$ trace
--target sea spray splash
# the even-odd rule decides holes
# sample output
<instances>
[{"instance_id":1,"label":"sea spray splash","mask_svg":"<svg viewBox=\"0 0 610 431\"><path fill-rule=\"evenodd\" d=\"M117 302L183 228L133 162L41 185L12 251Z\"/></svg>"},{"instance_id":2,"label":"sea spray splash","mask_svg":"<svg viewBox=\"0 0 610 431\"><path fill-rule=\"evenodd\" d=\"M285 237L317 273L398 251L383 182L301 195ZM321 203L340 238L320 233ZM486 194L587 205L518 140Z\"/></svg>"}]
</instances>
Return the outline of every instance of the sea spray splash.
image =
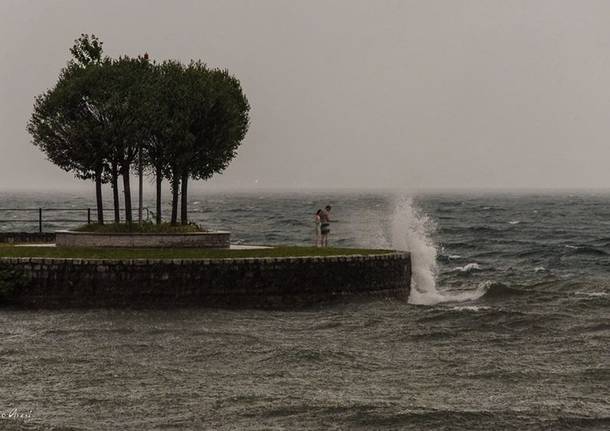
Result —
<instances>
[{"instance_id":1,"label":"sea spray splash","mask_svg":"<svg viewBox=\"0 0 610 431\"><path fill-rule=\"evenodd\" d=\"M412 198L402 198L397 200L391 221L391 244L393 249L410 251L412 261L412 286L409 298L409 303L428 305L437 303L442 301L442 296L436 291L436 275L438 271L437 258L437 248L432 238L436 226L432 219L414 206Z\"/></svg>"},{"instance_id":2,"label":"sea spray splash","mask_svg":"<svg viewBox=\"0 0 610 431\"><path fill-rule=\"evenodd\" d=\"M408 303L420 305L431 305L443 302L459 302L477 299L487 292L487 286L483 285L474 290L455 294L441 293L437 290L436 281L438 270L438 265L437 261L438 249L433 239L433 235L436 229L436 225L432 219L414 205L412 197L405 197L397 199L391 221L391 245L393 249L411 252L412 268L412 284Z\"/></svg>"}]
</instances>

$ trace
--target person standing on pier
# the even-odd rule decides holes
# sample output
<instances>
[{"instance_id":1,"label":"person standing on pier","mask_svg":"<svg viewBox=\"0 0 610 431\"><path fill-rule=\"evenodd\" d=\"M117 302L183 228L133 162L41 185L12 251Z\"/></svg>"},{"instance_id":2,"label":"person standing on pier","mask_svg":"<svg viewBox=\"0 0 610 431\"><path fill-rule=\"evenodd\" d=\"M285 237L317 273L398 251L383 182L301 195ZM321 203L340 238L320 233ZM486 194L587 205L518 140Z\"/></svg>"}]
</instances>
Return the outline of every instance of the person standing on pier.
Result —
<instances>
[{"instance_id":1,"label":"person standing on pier","mask_svg":"<svg viewBox=\"0 0 610 431\"><path fill-rule=\"evenodd\" d=\"M315 246L320 248L321 244L321 220L320 215L323 211L319 208L316 213L314 218L315 230Z\"/></svg>"},{"instance_id":2,"label":"person standing on pier","mask_svg":"<svg viewBox=\"0 0 610 431\"><path fill-rule=\"evenodd\" d=\"M327 205L324 210L320 213L320 218L321 224L320 228L321 234L321 247L328 247L328 236L330 232L330 216L331 206Z\"/></svg>"}]
</instances>

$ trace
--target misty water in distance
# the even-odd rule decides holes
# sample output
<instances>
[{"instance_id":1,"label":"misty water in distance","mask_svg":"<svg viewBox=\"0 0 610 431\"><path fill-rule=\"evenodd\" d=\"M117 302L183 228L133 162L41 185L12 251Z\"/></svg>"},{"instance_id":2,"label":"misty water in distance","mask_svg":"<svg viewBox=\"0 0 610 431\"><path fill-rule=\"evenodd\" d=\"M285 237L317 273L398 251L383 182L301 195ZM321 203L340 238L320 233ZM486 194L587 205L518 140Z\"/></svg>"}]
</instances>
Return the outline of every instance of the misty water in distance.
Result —
<instances>
[{"instance_id":1,"label":"misty water in distance","mask_svg":"<svg viewBox=\"0 0 610 431\"><path fill-rule=\"evenodd\" d=\"M610 303L610 194L437 194L406 197L387 194L191 194L191 218L209 228L231 229L235 243L310 244L313 240L313 213L327 204L333 205L331 241L333 245L409 249L414 255L414 282L410 304L393 300L356 302L299 311L131 310L0 311L0 410L32 410L32 418L25 424L15 421L0 422L16 429L46 429L53 425L74 429L452 429L608 429L610 425L609 379ZM1 194L2 207L54 207L75 208L93 206L89 196ZM23 224L1 223L0 230L10 231ZM67 224L47 222L44 229L65 228ZM22 216L5 212L0 219ZM74 218L72 212L55 218Z\"/></svg>"}]
</instances>

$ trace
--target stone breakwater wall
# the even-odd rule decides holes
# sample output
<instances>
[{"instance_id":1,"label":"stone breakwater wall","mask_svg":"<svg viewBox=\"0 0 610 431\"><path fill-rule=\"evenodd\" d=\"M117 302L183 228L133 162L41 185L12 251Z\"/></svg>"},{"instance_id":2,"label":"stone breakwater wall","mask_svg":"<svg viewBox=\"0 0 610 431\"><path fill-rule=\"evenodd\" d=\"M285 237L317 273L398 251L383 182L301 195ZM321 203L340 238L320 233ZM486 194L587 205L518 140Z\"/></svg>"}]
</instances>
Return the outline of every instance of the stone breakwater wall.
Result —
<instances>
[{"instance_id":1,"label":"stone breakwater wall","mask_svg":"<svg viewBox=\"0 0 610 431\"><path fill-rule=\"evenodd\" d=\"M0 232L0 243L55 243L55 232Z\"/></svg>"},{"instance_id":2,"label":"stone breakwater wall","mask_svg":"<svg viewBox=\"0 0 610 431\"><path fill-rule=\"evenodd\" d=\"M0 303L19 307L34 308L106 307L146 308L201 307L278 309L304 307L335 302L362 296L407 298L410 290L411 262L409 253L390 253L382 255L327 257L156 260L126 260L7 258L0 258Z\"/></svg>"}]
</instances>

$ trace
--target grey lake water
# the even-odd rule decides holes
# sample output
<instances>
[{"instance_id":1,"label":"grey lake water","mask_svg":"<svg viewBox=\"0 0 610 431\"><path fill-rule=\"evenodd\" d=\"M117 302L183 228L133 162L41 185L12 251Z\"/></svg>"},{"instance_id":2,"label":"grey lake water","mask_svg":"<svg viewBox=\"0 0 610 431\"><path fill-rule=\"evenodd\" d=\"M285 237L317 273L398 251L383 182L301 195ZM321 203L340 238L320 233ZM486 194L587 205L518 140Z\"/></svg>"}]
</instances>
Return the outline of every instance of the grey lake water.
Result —
<instances>
[{"instance_id":1,"label":"grey lake water","mask_svg":"<svg viewBox=\"0 0 610 431\"><path fill-rule=\"evenodd\" d=\"M207 227L230 229L237 244L311 244L315 209L333 204L332 244L343 246L386 247L411 250L415 266L410 303L393 300L362 301L297 311L214 310L210 309L156 310L75 310L31 311L0 309L0 430L113 430L117 429L320 430L496 430L610 430L610 193L540 194L435 194L406 197L384 194L195 194L191 196L192 219ZM2 193L0 197L2 208L48 207L77 208L91 206L90 196ZM37 229L37 224L2 222L2 231ZM66 219L87 216L84 212L56 213L51 216ZM45 230L66 227L70 222L46 222ZM23 217L16 212L0 214L2 219Z\"/></svg>"}]
</instances>

